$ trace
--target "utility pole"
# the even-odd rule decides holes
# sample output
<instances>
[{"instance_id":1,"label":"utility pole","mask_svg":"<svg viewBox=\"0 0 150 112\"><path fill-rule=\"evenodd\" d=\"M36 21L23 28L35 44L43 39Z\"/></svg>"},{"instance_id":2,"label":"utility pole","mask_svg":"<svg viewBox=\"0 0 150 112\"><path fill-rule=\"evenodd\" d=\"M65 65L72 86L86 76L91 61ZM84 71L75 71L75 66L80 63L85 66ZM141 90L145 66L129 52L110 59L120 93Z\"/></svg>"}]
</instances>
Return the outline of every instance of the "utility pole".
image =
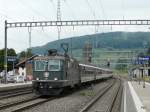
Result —
<instances>
[{"instance_id":1,"label":"utility pole","mask_svg":"<svg viewBox=\"0 0 150 112\"><path fill-rule=\"evenodd\" d=\"M69 39L71 40L70 44L71 42L70 47L70 53L71 57L73 57L72 50L72 37Z\"/></svg>"},{"instance_id":2,"label":"utility pole","mask_svg":"<svg viewBox=\"0 0 150 112\"><path fill-rule=\"evenodd\" d=\"M60 6L61 8L61 4L60 0L57 0L57 21L61 21L61 11ZM58 33L58 40L60 40L61 27L61 26L58 25L57 27Z\"/></svg>"},{"instance_id":3,"label":"utility pole","mask_svg":"<svg viewBox=\"0 0 150 112\"><path fill-rule=\"evenodd\" d=\"M5 53L4 56L5 54L4 63L4 67L5 71L4 76L4 83L7 83L7 21L5 21L5 41L4 39L5 43L4 41L5 45Z\"/></svg>"},{"instance_id":4,"label":"utility pole","mask_svg":"<svg viewBox=\"0 0 150 112\"><path fill-rule=\"evenodd\" d=\"M30 54L32 54L31 43L31 29L32 31L31 27L28 27L29 39L29 48L27 50L26 54L26 58L30 57Z\"/></svg>"},{"instance_id":5,"label":"utility pole","mask_svg":"<svg viewBox=\"0 0 150 112\"><path fill-rule=\"evenodd\" d=\"M29 50L31 50L31 27L28 27L29 39Z\"/></svg>"}]
</instances>

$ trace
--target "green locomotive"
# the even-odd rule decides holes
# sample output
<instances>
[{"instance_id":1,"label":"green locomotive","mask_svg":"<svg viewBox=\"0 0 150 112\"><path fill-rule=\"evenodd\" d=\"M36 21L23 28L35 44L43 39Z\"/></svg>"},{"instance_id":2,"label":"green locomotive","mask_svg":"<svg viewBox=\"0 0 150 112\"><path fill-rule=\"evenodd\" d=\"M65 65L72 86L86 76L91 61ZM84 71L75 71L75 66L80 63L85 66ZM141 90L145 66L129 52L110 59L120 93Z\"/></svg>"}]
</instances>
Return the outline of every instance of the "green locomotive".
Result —
<instances>
[{"instance_id":1,"label":"green locomotive","mask_svg":"<svg viewBox=\"0 0 150 112\"><path fill-rule=\"evenodd\" d=\"M45 95L57 95L61 93L64 89L65 88L70 87L74 87L75 85L79 85L84 82L102 79L103 78L108 78L112 77L111 73L113 72L111 70L103 69L91 65L79 64L75 59L71 58L67 55L60 55L56 53L50 53L50 55L46 56L39 56L34 58L33 63L33 79L32 83L33 85L33 89L36 94Z\"/></svg>"}]
</instances>

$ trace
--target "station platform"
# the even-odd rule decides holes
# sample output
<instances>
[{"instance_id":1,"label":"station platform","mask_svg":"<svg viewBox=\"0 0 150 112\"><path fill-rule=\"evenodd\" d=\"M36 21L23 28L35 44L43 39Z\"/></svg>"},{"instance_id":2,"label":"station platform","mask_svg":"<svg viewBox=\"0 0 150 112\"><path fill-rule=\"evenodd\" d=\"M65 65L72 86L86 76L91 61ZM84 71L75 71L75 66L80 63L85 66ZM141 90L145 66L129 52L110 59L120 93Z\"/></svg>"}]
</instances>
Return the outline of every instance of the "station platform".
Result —
<instances>
[{"instance_id":1,"label":"station platform","mask_svg":"<svg viewBox=\"0 0 150 112\"><path fill-rule=\"evenodd\" d=\"M26 82L22 83L8 83L6 84L0 83L0 91L2 91L14 89L27 87L31 87L32 85L32 81L27 81L29 82L24 83Z\"/></svg>"},{"instance_id":2,"label":"station platform","mask_svg":"<svg viewBox=\"0 0 150 112\"><path fill-rule=\"evenodd\" d=\"M143 88L144 82L141 81L140 83L137 81L126 81L124 84L124 90L123 94L125 95L123 95L124 99L123 97L124 105L124 110L123 108L122 112L150 112L150 83L145 82L145 88Z\"/></svg>"}]
</instances>

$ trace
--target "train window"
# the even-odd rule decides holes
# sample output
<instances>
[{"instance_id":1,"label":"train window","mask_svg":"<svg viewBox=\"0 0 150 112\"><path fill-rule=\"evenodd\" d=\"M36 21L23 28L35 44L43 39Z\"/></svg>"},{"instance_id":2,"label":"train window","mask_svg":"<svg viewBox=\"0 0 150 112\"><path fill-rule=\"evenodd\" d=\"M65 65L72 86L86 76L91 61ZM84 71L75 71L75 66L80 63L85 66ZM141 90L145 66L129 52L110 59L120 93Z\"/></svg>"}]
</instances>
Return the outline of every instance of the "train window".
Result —
<instances>
[{"instance_id":1,"label":"train window","mask_svg":"<svg viewBox=\"0 0 150 112\"><path fill-rule=\"evenodd\" d=\"M35 60L35 71L45 71L46 65L46 61L37 60L36 62Z\"/></svg>"},{"instance_id":2,"label":"train window","mask_svg":"<svg viewBox=\"0 0 150 112\"><path fill-rule=\"evenodd\" d=\"M49 60L48 66L48 70L51 71L60 71L60 60Z\"/></svg>"}]
</instances>

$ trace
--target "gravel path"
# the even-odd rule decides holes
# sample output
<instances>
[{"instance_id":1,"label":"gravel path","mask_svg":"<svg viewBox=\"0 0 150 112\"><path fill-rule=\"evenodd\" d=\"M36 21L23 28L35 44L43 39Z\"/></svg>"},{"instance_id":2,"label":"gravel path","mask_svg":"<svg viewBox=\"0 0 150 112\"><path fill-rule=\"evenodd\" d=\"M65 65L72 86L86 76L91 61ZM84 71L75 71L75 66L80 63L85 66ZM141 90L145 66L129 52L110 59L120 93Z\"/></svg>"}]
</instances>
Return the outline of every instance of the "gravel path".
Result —
<instances>
[{"instance_id":1,"label":"gravel path","mask_svg":"<svg viewBox=\"0 0 150 112\"><path fill-rule=\"evenodd\" d=\"M111 82L109 81L104 81L106 82L102 82L98 84L94 85L91 87L86 88L80 91L78 91L72 94L65 97L56 99L49 102L43 104L39 106L39 105L35 107L32 108L32 109L24 111L25 112L78 112L83 106L84 105L94 97L99 91L99 90Z\"/></svg>"}]
</instances>

